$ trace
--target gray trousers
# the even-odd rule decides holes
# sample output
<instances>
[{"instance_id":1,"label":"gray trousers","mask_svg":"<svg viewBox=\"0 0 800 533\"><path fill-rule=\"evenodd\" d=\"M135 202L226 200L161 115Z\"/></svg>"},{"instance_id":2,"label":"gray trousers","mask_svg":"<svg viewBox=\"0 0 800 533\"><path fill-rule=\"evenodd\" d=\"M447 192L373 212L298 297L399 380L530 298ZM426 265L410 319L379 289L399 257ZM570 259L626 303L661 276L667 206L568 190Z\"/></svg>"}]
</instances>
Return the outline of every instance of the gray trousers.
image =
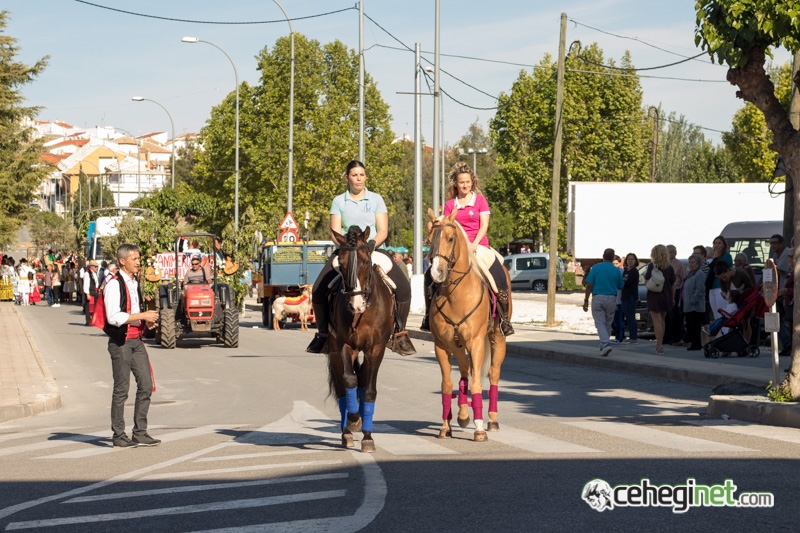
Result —
<instances>
[{"instance_id":1,"label":"gray trousers","mask_svg":"<svg viewBox=\"0 0 800 533\"><path fill-rule=\"evenodd\" d=\"M616 309L616 295L592 295L591 310L599 336L601 349L609 344L613 320Z\"/></svg>"},{"instance_id":2,"label":"gray trousers","mask_svg":"<svg viewBox=\"0 0 800 533\"><path fill-rule=\"evenodd\" d=\"M114 382L112 397L111 414L111 426L114 438L118 438L125 434L124 406L127 399L130 386L130 376L132 372L137 383L137 389L134 410L134 423L132 434L139 435L146 433L147 429L147 417L153 385L148 354L141 339L128 339L122 347L109 340L108 350L111 357L113 378Z\"/></svg>"}]
</instances>

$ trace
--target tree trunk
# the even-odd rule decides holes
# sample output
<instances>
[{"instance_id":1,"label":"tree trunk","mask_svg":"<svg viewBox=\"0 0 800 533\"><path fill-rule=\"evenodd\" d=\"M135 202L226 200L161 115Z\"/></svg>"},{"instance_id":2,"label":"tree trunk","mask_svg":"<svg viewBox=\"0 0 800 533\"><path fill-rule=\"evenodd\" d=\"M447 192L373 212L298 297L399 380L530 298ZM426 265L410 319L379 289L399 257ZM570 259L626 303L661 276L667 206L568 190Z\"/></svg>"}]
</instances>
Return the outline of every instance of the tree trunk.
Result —
<instances>
[{"instance_id":1,"label":"tree trunk","mask_svg":"<svg viewBox=\"0 0 800 533\"><path fill-rule=\"evenodd\" d=\"M764 70L765 56L764 48L750 50L747 55L747 64L741 68L733 68L728 71L727 78L730 83L739 87L736 96L752 103L763 112L767 125L773 134L773 142L771 148L782 156L793 185L794 203L794 239L796 244L800 244L800 134L792 125L788 115L776 97L773 84ZM790 371L783 382L790 390L794 399L800 399L800 334L800 305L794 308L792 335L792 358ZM800 278L800 260L795 265L795 293L798 294ZM796 72L793 79L796 85L800 83L800 77Z\"/></svg>"}]
</instances>

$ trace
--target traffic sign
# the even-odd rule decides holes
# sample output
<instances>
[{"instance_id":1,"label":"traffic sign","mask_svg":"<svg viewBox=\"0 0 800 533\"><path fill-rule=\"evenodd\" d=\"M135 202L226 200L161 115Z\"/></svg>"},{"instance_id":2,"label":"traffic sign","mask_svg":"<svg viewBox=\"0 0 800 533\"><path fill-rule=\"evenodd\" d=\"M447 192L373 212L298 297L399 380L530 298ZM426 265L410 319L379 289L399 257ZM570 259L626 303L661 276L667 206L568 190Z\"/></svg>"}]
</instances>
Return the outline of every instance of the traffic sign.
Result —
<instances>
[{"instance_id":1,"label":"traffic sign","mask_svg":"<svg viewBox=\"0 0 800 533\"><path fill-rule=\"evenodd\" d=\"M291 212L288 212L279 227L284 230L295 230L299 229L299 227L293 216Z\"/></svg>"},{"instance_id":2,"label":"traffic sign","mask_svg":"<svg viewBox=\"0 0 800 533\"><path fill-rule=\"evenodd\" d=\"M292 229L287 229L282 231L279 237L279 242L298 242L299 238L298 233Z\"/></svg>"},{"instance_id":3,"label":"traffic sign","mask_svg":"<svg viewBox=\"0 0 800 533\"><path fill-rule=\"evenodd\" d=\"M772 259L768 259L762 271L762 278L763 294L766 305L770 308L776 302L780 288L778 285L778 276L776 266Z\"/></svg>"}]
</instances>

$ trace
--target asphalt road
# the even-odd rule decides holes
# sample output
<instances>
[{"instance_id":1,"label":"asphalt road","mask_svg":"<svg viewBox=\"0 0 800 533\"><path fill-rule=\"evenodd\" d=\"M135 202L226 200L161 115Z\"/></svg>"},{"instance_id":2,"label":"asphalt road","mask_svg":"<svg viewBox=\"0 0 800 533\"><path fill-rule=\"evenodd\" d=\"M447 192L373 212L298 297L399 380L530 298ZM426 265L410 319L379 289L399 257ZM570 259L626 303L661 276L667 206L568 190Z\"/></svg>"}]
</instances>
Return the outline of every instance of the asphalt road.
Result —
<instances>
[{"instance_id":1,"label":"asphalt road","mask_svg":"<svg viewBox=\"0 0 800 533\"><path fill-rule=\"evenodd\" d=\"M57 310L39 306L21 309L62 392L62 410L0 425L0 528L7 530L66 531L360 531L575 531L654 530L735 531L796 529L797 488L792 476L800 450L800 430L736 424L703 416L709 390L640 376L510 357L503 367L499 406L501 430L482 443L472 442L472 428L455 429L452 440L436 439L441 421L440 374L429 343L415 341L419 355L404 358L388 352L379 375L374 437L378 450L374 455L340 448L337 403L328 396L326 358L303 352L311 334L293 328L278 332L260 328L260 316L251 312L242 321L240 348L227 350L200 339L182 340L176 350L149 347L158 386L150 412L150 434L165 441L156 448L112 449L109 436L110 364L103 333L83 326L77 307L66 305ZM728 478L737 486L736 497L745 492L771 492L775 499L773 508L693 507L679 514L670 507L616 507L599 513L580 498L585 484L598 477L614 487L622 484L684 485L691 477L696 485L723 485ZM133 396L125 413L131 422Z\"/></svg>"}]
</instances>

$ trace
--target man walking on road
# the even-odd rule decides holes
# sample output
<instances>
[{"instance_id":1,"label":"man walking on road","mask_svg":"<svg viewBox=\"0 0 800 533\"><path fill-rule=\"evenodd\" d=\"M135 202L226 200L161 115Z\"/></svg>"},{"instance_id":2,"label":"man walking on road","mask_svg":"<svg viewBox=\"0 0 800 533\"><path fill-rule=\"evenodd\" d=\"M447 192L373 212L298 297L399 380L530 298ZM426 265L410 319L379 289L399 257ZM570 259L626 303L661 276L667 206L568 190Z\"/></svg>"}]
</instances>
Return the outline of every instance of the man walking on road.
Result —
<instances>
[{"instance_id":1,"label":"man walking on road","mask_svg":"<svg viewBox=\"0 0 800 533\"><path fill-rule=\"evenodd\" d=\"M111 419L114 447L156 446L162 442L149 436L147 432L147 417L153 385L150 362L147 352L141 338L145 327L153 328L158 318L158 311L142 311L142 296L136 276L140 269L140 253L137 246L123 243L117 250L117 261L120 268L118 276L109 280L104 291L106 318L105 333L109 336L108 349L111 358L114 384L112 396ZM134 423L131 440L125 433L124 407L128 396L131 372L136 379L137 389L134 410Z\"/></svg>"},{"instance_id":2,"label":"man walking on road","mask_svg":"<svg viewBox=\"0 0 800 533\"><path fill-rule=\"evenodd\" d=\"M600 340L600 350L601 356L606 356L611 352L610 337L614 315L616 308L616 301L617 291L622 289L624 283L620 270L612 264L615 254L614 249L608 248L603 252L603 262L597 264L592 267L584 283L586 290L583 311L588 311L590 293L592 297L591 306L593 316Z\"/></svg>"}]
</instances>

